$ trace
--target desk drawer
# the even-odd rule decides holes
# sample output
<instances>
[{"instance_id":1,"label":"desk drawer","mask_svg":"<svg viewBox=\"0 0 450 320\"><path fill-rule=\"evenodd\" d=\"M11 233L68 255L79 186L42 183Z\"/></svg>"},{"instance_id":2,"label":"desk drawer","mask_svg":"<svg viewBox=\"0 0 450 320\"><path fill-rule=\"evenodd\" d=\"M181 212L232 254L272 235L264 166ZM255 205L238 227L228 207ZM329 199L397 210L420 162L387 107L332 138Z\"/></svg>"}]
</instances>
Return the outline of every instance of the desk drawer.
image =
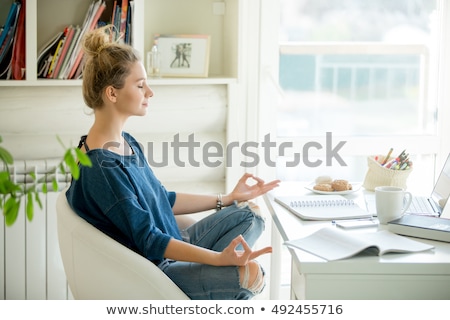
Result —
<instances>
[{"instance_id":1,"label":"desk drawer","mask_svg":"<svg viewBox=\"0 0 450 320\"><path fill-rule=\"evenodd\" d=\"M340 275L336 274L314 275L306 275L293 272L291 281L293 298L313 300L329 299L344 300L367 300L371 299L405 300L415 299L420 300L431 300L450 299L450 275L438 275L434 276L426 275Z\"/></svg>"}]
</instances>

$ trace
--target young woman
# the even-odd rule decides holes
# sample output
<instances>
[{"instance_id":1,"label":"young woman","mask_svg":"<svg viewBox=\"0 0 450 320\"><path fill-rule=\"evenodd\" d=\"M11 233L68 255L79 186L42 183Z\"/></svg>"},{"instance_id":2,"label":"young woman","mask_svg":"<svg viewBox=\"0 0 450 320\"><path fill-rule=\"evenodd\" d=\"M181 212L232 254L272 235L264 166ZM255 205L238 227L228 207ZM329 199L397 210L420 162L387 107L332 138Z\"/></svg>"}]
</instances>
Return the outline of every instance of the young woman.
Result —
<instances>
[{"instance_id":1,"label":"young woman","mask_svg":"<svg viewBox=\"0 0 450 320\"><path fill-rule=\"evenodd\" d=\"M87 135L81 138L80 147L92 159L92 167L81 167L80 179L73 181L67 193L68 202L79 215L110 236L153 262L175 282L191 299L248 299L261 292L264 286L264 271L254 259L263 254L271 252L271 246L253 252L251 248L264 229L264 220L249 206L248 201L269 191L278 185L278 180L268 183L250 174L244 174L230 194L216 196L184 194L166 190L157 179L150 168L138 143L129 133L122 131L129 116L142 116L146 114L149 100L154 94L146 82L147 76L142 63L134 49L127 45L110 42L108 34L111 27L107 26L95 30L86 35L83 42L86 59L83 74L83 96L86 104L94 110L95 120ZM219 211L180 231L176 223L175 215L199 212L219 207ZM254 180L253 184L246 183L250 180Z\"/></svg>"}]
</instances>

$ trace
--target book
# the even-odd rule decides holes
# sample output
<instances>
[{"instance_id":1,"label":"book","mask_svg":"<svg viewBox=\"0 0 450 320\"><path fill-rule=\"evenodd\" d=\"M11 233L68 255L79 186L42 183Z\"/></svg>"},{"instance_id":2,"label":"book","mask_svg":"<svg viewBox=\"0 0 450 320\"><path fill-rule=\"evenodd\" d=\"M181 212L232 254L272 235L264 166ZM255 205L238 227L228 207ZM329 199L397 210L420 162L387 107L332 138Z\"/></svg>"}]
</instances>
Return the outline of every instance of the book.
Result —
<instances>
[{"instance_id":1,"label":"book","mask_svg":"<svg viewBox=\"0 0 450 320\"><path fill-rule=\"evenodd\" d=\"M120 41L123 43L125 40L126 36L127 22L128 0L122 0L121 12L120 25L120 32L121 36Z\"/></svg>"},{"instance_id":2,"label":"book","mask_svg":"<svg viewBox=\"0 0 450 320\"><path fill-rule=\"evenodd\" d=\"M1 61L0 62L0 79L5 79L9 80L11 76L11 68L12 52L12 48L10 48L6 53L3 60Z\"/></svg>"},{"instance_id":3,"label":"book","mask_svg":"<svg viewBox=\"0 0 450 320\"><path fill-rule=\"evenodd\" d=\"M66 59L67 55L68 48L70 47L74 33L74 27L70 25L65 29L64 33L66 34L65 37L64 43L61 49L61 52L54 70L54 71L51 77L55 79L59 77L60 71L64 61Z\"/></svg>"},{"instance_id":4,"label":"book","mask_svg":"<svg viewBox=\"0 0 450 320\"><path fill-rule=\"evenodd\" d=\"M130 0L128 6L127 29L126 27L126 40L125 42L130 45L134 44L133 43L133 37L132 39L133 31L133 26L134 6L134 1L132 0Z\"/></svg>"},{"instance_id":5,"label":"book","mask_svg":"<svg viewBox=\"0 0 450 320\"><path fill-rule=\"evenodd\" d=\"M283 206L302 219L307 220L332 220L360 218L368 218L372 216L368 211L363 209L355 202L340 195L303 195L305 196L282 197L284 196L275 197L275 201Z\"/></svg>"},{"instance_id":6,"label":"book","mask_svg":"<svg viewBox=\"0 0 450 320\"><path fill-rule=\"evenodd\" d=\"M66 37L65 33L62 38L59 41L50 64L48 71L46 75L47 78L52 78L53 76L54 69L56 65L58 59L60 55L61 49L63 47Z\"/></svg>"},{"instance_id":7,"label":"book","mask_svg":"<svg viewBox=\"0 0 450 320\"><path fill-rule=\"evenodd\" d=\"M92 2L85 17L81 30L79 38L78 38L74 48L73 54L69 63L69 72L66 79L73 79L76 72L80 64L83 57L83 51L81 45L81 41L84 35L89 31L94 29L101 15L106 7L105 1L99 0Z\"/></svg>"},{"instance_id":8,"label":"book","mask_svg":"<svg viewBox=\"0 0 450 320\"><path fill-rule=\"evenodd\" d=\"M63 31L59 32L52 38L40 49L37 60L37 72L39 78L45 78L48 72L49 67L51 62L53 58L54 53L58 44L63 35Z\"/></svg>"},{"instance_id":9,"label":"book","mask_svg":"<svg viewBox=\"0 0 450 320\"><path fill-rule=\"evenodd\" d=\"M58 79L67 79L68 75L68 73L70 70L68 71L69 62L73 54L74 49L80 35L81 29L79 26L75 26L73 36L67 51L66 56L61 67L61 69L58 75Z\"/></svg>"},{"instance_id":10,"label":"book","mask_svg":"<svg viewBox=\"0 0 450 320\"><path fill-rule=\"evenodd\" d=\"M395 233L414 237L449 242L450 242L450 219L428 216L409 214L410 215L405 215L398 219L388 222L388 230Z\"/></svg>"},{"instance_id":11,"label":"book","mask_svg":"<svg viewBox=\"0 0 450 320\"><path fill-rule=\"evenodd\" d=\"M18 17L18 21L13 47L11 62L11 78L15 80L21 80L25 79L26 66L25 35L25 21L26 5L26 1L22 0L20 12Z\"/></svg>"},{"instance_id":12,"label":"book","mask_svg":"<svg viewBox=\"0 0 450 320\"><path fill-rule=\"evenodd\" d=\"M11 59L12 52L10 53L15 36L15 34L21 7L20 3L15 2L16 6L15 5L11 16L8 15L8 19L6 23L5 27L0 35L0 62L4 62L5 57L8 57L8 59ZM10 60L5 61L9 64Z\"/></svg>"},{"instance_id":13,"label":"book","mask_svg":"<svg viewBox=\"0 0 450 320\"><path fill-rule=\"evenodd\" d=\"M8 19L5 26L0 35L1 39L2 38L0 46L0 79L10 79L12 75L12 66L13 50L16 38L16 30L18 23L20 12L22 12L20 3L16 2L15 9L9 12L12 16L8 15Z\"/></svg>"},{"instance_id":14,"label":"book","mask_svg":"<svg viewBox=\"0 0 450 320\"><path fill-rule=\"evenodd\" d=\"M114 24L115 22L116 13L117 5L117 0L115 0L113 3L112 14L111 19L111 23ZM111 38L114 39L116 38ZM113 31L114 33L114 30Z\"/></svg>"},{"instance_id":15,"label":"book","mask_svg":"<svg viewBox=\"0 0 450 320\"><path fill-rule=\"evenodd\" d=\"M119 38L120 38L120 16L121 16L120 12L121 10L120 5L117 4L117 1L114 1L113 6L111 21L111 22L114 26L114 28L112 30L111 38L114 42L115 41Z\"/></svg>"},{"instance_id":16,"label":"book","mask_svg":"<svg viewBox=\"0 0 450 320\"><path fill-rule=\"evenodd\" d=\"M426 244L398 235L387 230L363 233L353 233L332 227L325 227L306 237L285 242L284 244L290 247L297 248L315 255L329 261L344 259L358 255L376 255L380 256L389 253L410 253L426 251L434 248L434 246Z\"/></svg>"},{"instance_id":17,"label":"book","mask_svg":"<svg viewBox=\"0 0 450 320\"><path fill-rule=\"evenodd\" d=\"M0 33L0 48L2 48L7 35L10 34L10 28L14 23L14 19L18 18L17 17L17 13L20 7L20 3L16 1L15 1L11 4L6 21L3 28Z\"/></svg>"}]
</instances>

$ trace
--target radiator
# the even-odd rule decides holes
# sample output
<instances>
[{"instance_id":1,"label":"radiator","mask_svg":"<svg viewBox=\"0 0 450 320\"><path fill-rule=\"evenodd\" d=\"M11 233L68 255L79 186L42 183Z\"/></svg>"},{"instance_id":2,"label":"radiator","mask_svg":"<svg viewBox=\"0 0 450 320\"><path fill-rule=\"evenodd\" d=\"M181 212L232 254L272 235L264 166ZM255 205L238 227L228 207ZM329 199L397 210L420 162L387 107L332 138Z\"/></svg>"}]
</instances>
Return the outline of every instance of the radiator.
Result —
<instances>
[{"instance_id":1,"label":"radiator","mask_svg":"<svg viewBox=\"0 0 450 320\"><path fill-rule=\"evenodd\" d=\"M56 173L59 186L58 192L54 192L51 186L51 180L55 175L46 174L57 166L58 160L50 159L46 160L36 160L16 161L10 169L12 177L16 183L26 184L32 181L29 173L33 171L38 178L44 177L44 181L48 182L48 194L41 193L42 209L36 204L34 211L34 216L31 222L26 218L25 205L25 199L22 200L19 216L13 226L7 227L2 216L0 227L0 285L3 289L0 293L0 299L17 300L63 300L72 298L67 283L59 250L56 223L56 199L60 191L67 186L70 178L68 174Z\"/></svg>"}]
</instances>

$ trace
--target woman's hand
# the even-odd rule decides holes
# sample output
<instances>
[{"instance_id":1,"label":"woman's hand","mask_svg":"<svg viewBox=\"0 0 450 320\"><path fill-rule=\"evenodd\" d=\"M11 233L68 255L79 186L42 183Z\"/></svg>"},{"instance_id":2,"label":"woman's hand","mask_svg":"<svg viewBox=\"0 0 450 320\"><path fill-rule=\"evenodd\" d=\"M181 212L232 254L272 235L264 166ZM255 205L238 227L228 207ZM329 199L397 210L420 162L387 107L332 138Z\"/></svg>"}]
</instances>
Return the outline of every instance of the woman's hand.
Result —
<instances>
[{"instance_id":1,"label":"woman's hand","mask_svg":"<svg viewBox=\"0 0 450 320\"><path fill-rule=\"evenodd\" d=\"M244 238L240 235L231 241L231 242L220 254L219 265L224 266L231 265L240 266L244 266L250 261L255 259L261 255L272 252L272 247L266 247L259 250L253 251L246 242ZM236 248L240 243L244 250L236 250Z\"/></svg>"},{"instance_id":2,"label":"woman's hand","mask_svg":"<svg viewBox=\"0 0 450 320\"><path fill-rule=\"evenodd\" d=\"M222 252L219 252L204 248L179 240L172 238L168 244L164 256L166 258L181 261L193 262L218 266L245 266L250 261L258 257L263 254L272 252L272 247L266 247L262 249L254 251L251 249L244 239L242 235L240 235L233 239L230 243ZM244 250L236 250L236 247L241 244Z\"/></svg>"},{"instance_id":3,"label":"woman's hand","mask_svg":"<svg viewBox=\"0 0 450 320\"><path fill-rule=\"evenodd\" d=\"M279 185L280 181L276 180L266 183L261 179L249 173L247 173L242 176L233 190L230 194L224 197L224 201L225 205L230 205L235 200L239 202L243 201L247 201L253 199L270 191ZM250 179L257 183L250 184L246 184Z\"/></svg>"}]
</instances>

